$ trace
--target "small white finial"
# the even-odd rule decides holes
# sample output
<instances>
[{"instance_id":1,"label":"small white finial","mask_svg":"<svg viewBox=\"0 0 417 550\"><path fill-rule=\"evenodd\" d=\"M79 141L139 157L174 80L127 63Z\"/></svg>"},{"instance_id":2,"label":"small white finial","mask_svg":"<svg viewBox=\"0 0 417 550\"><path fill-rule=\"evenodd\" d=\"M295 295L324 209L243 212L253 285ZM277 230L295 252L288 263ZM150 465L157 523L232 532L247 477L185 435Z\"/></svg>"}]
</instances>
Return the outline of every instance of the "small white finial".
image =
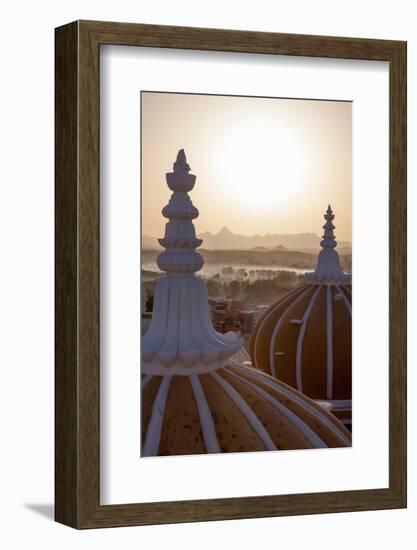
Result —
<instances>
[{"instance_id":1,"label":"small white finial","mask_svg":"<svg viewBox=\"0 0 417 550\"><path fill-rule=\"evenodd\" d=\"M323 226L324 232L320 244L322 249L319 254L316 269L313 273L306 273L307 278L312 282L322 284L336 284L349 283L351 280L351 275L345 273L341 270L339 256L336 250L337 244L334 233L335 228L333 221L335 217L329 203L326 213L324 215L326 222Z\"/></svg>"},{"instance_id":2,"label":"small white finial","mask_svg":"<svg viewBox=\"0 0 417 550\"><path fill-rule=\"evenodd\" d=\"M335 217L331 208L330 203L324 216L326 222L323 226L324 232L321 243L320 243L322 248L336 248L337 244L333 231L334 231L335 227L332 223Z\"/></svg>"}]
</instances>

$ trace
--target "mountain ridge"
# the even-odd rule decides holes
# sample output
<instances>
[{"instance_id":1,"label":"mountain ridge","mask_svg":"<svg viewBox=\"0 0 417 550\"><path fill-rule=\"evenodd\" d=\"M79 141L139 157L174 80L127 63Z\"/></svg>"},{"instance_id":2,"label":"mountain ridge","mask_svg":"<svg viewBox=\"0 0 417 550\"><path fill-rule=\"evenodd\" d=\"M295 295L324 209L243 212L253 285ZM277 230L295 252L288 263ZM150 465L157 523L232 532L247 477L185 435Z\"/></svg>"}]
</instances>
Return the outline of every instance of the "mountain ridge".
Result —
<instances>
[{"instance_id":1,"label":"mountain ridge","mask_svg":"<svg viewBox=\"0 0 417 550\"><path fill-rule=\"evenodd\" d=\"M198 238L203 240L202 247L208 250L239 250L262 249L268 250L273 249L302 250L316 250L320 249L320 243L321 239L317 234L308 232L304 233L288 234L269 233L262 235L257 234L252 236L236 234L229 230L227 226L223 226L218 233L212 233L208 231L198 234ZM142 235L142 249L159 249L161 248L156 238L146 235ZM351 248L351 243L347 241L338 241L338 248Z\"/></svg>"}]
</instances>

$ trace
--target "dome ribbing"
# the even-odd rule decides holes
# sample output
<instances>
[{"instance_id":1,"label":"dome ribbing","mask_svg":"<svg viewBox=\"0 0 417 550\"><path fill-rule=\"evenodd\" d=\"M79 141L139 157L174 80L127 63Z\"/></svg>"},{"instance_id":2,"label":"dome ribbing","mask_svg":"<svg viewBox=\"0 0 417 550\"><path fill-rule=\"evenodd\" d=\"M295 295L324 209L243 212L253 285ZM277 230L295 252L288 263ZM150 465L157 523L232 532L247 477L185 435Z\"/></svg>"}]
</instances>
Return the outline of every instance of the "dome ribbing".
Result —
<instances>
[{"instance_id":1,"label":"dome ribbing","mask_svg":"<svg viewBox=\"0 0 417 550\"><path fill-rule=\"evenodd\" d=\"M329 205L325 215L326 224L316 269L313 273L306 274L308 283L297 287L283 296L261 317L252 333L249 345L252 362L257 368L290 385L313 399L330 402L334 413L347 424L351 423L352 375L352 305L351 276L341 270L333 232L333 213Z\"/></svg>"}]
</instances>

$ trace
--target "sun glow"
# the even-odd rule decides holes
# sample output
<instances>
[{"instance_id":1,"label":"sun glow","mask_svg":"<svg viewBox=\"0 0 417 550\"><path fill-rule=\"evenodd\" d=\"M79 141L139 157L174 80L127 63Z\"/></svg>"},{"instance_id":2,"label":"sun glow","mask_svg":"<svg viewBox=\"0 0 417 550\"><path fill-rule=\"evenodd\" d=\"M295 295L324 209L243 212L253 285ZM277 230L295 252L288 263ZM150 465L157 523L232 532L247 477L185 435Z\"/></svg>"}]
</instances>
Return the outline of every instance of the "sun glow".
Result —
<instances>
[{"instance_id":1,"label":"sun glow","mask_svg":"<svg viewBox=\"0 0 417 550\"><path fill-rule=\"evenodd\" d=\"M311 172L312 155L301 132L297 132L285 124L278 127L265 116L255 116L242 120L237 119L224 128L216 143L212 159L213 178L228 198L247 210L265 211L286 208L301 197L308 182L308 177Z\"/></svg>"},{"instance_id":2,"label":"sun glow","mask_svg":"<svg viewBox=\"0 0 417 550\"><path fill-rule=\"evenodd\" d=\"M342 102L224 96L147 92L142 94L142 149L141 174L143 207L142 212L143 233L159 237L164 231L165 219L159 215L162 206L170 198L164 175L170 168L179 150L184 149L193 174L197 175L197 183L190 196L200 212L197 230L215 232L225 225L235 233L247 234L319 232L323 207L330 203L337 213L339 239L351 240L351 103Z\"/></svg>"}]
</instances>

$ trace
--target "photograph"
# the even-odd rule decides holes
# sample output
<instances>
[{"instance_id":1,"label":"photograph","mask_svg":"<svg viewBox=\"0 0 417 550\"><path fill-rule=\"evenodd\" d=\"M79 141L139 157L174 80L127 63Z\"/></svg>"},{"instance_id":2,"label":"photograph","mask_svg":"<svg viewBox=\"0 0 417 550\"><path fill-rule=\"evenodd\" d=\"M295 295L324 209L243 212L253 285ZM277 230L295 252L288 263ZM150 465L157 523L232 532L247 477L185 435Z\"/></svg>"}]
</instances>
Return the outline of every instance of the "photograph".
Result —
<instances>
[{"instance_id":1,"label":"photograph","mask_svg":"<svg viewBox=\"0 0 417 550\"><path fill-rule=\"evenodd\" d=\"M141 278L141 353L139 370L141 457L352 447L352 101L240 96L150 91L140 91L140 100Z\"/></svg>"},{"instance_id":2,"label":"photograph","mask_svg":"<svg viewBox=\"0 0 417 550\"><path fill-rule=\"evenodd\" d=\"M43 4L22 0L3 4L1 126L4 136L1 161L2 207L1 382L2 504L0 550L142 550L211 550L231 546L251 550L265 543L296 549L343 550L412 550L416 549L417 486L417 337L417 157L417 126L417 3L363 1L339 6L328 0L288 2L199 2L156 0L146 2L75 0Z\"/></svg>"},{"instance_id":3,"label":"photograph","mask_svg":"<svg viewBox=\"0 0 417 550\"><path fill-rule=\"evenodd\" d=\"M316 18L316 28L297 24L304 10L298 10L293 32L284 24L266 29L240 25L233 10L233 28L199 25L178 15L175 25L129 21L75 20L55 28L55 160L54 303L55 307L54 406L55 521L79 529L101 529L191 522L224 523L233 519L279 518L280 529L288 523L288 541L294 536L293 516L314 516L326 530L329 522L321 515L406 508L407 502L407 222L407 36L396 36L389 23L374 32L323 33L323 10ZM381 524L368 513L369 533L374 534ZM338 523L328 541L337 540L344 525ZM374 24L375 17L366 19L358 10L354 20ZM298 546L313 544L304 529Z\"/></svg>"}]
</instances>

